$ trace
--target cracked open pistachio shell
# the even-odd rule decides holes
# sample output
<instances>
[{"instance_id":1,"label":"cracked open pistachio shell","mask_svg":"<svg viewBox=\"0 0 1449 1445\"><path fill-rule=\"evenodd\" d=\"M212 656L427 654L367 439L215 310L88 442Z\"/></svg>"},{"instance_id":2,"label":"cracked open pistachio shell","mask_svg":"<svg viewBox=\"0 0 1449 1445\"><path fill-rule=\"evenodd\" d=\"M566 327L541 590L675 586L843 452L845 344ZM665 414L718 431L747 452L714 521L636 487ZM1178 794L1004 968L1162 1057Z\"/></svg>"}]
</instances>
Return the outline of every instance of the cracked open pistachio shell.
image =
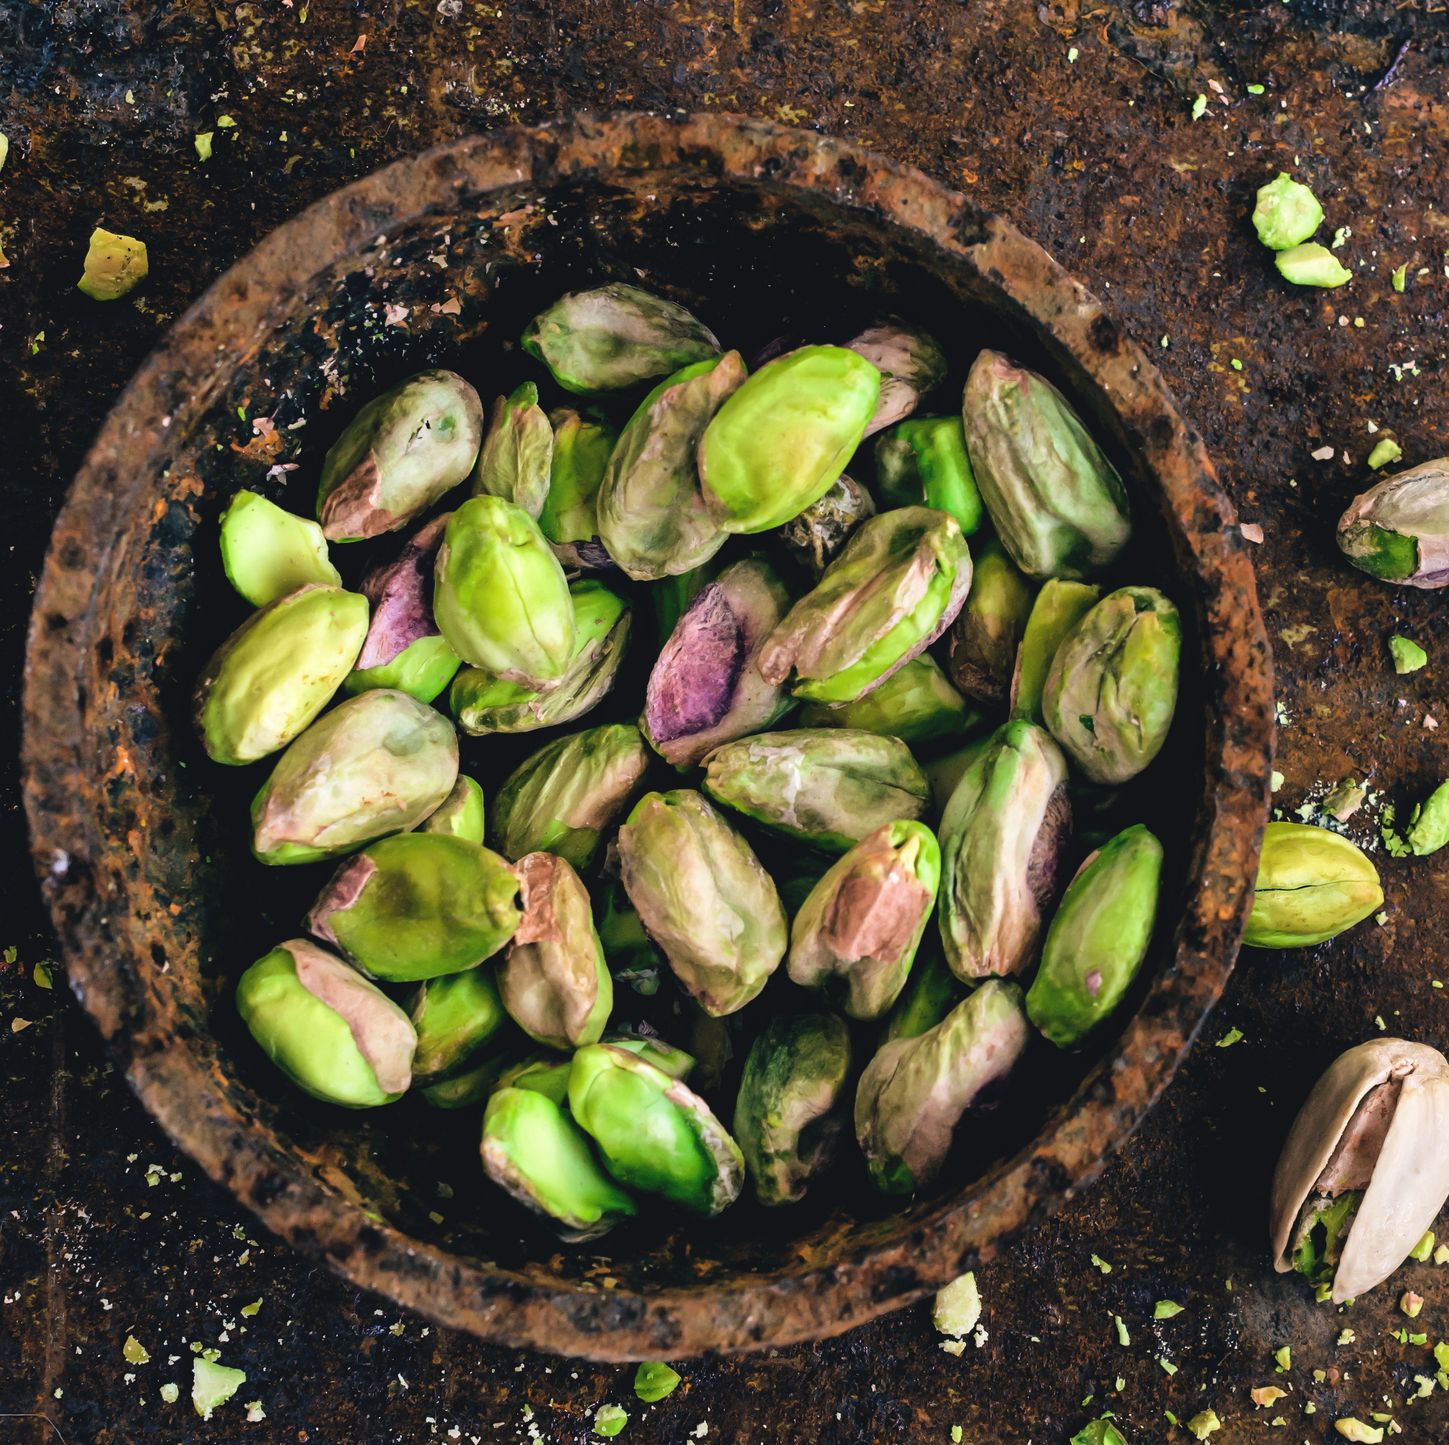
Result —
<instances>
[{"instance_id":1,"label":"cracked open pistachio shell","mask_svg":"<svg viewBox=\"0 0 1449 1445\"><path fill-rule=\"evenodd\" d=\"M317 721L289 746L252 802L253 852L265 864L288 864L314 861L342 853L390 833L405 831L420 824L449 796L458 776L458 746L455 730L438 712L401 692L379 688L347 700Z\"/></svg>"},{"instance_id":2,"label":"cracked open pistachio shell","mask_svg":"<svg viewBox=\"0 0 1449 1445\"><path fill-rule=\"evenodd\" d=\"M1082 617L1058 648L1046 678L1041 707L1046 726L1091 781L1117 785L1137 775L1154 760L1166 740L1176 706L1181 650L1181 625L1176 606L1155 587L1124 587L1108 594Z\"/></svg>"},{"instance_id":3,"label":"cracked open pistachio shell","mask_svg":"<svg viewBox=\"0 0 1449 1445\"><path fill-rule=\"evenodd\" d=\"M813 703L803 708L799 719L802 726L854 728L893 737L912 745L963 735L981 723L982 714L967 703L931 655L922 653L889 676L883 683L856 701L835 706Z\"/></svg>"},{"instance_id":4,"label":"cracked open pistachio shell","mask_svg":"<svg viewBox=\"0 0 1449 1445\"><path fill-rule=\"evenodd\" d=\"M454 680L449 695L449 707L463 732L474 735L531 731L572 721L594 708L612 690L627 649L633 613L624 599L598 581L582 578L568 584L573 614L573 651L562 677L545 692L497 677L481 668L463 668Z\"/></svg>"},{"instance_id":5,"label":"cracked open pistachio shell","mask_svg":"<svg viewBox=\"0 0 1449 1445\"><path fill-rule=\"evenodd\" d=\"M363 596L334 587L308 583L261 608L228 637L209 660L196 687L194 705L196 725L208 755L216 762L239 767L286 747L310 725L338 690L364 642L368 624L368 604Z\"/></svg>"},{"instance_id":6,"label":"cracked open pistachio shell","mask_svg":"<svg viewBox=\"0 0 1449 1445\"><path fill-rule=\"evenodd\" d=\"M370 572L359 588L373 607L367 637L343 687L352 694L379 687L396 688L426 703L434 700L447 686L462 661L440 634L432 611L433 563L448 518L445 514L425 526L409 539L397 557Z\"/></svg>"},{"instance_id":7,"label":"cracked open pistachio shell","mask_svg":"<svg viewBox=\"0 0 1449 1445\"><path fill-rule=\"evenodd\" d=\"M893 1006L905 985L935 900L940 878L940 851L933 833L920 822L900 821L878 828L840 858L814 887L792 922L787 971L793 983L822 991L852 1019L877 1019Z\"/></svg>"},{"instance_id":8,"label":"cracked open pistachio shell","mask_svg":"<svg viewBox=\"0 0 1449 1445\"><path fill-rule=\"evenodd\" d=\"M533 319L522 338L522 349L546 365L557 383L570 392L587 395L618 390L657 378L719 353L717 338L683 307L626 283L612 282L590 290L567 294Z\"/></svg>"},{"instance_id":9,"label":"cracked open pistachio shell","mask_svg":"<svg viewBox=\"0 0 1449 1445\"><path fill-rule=\"evenodd\" d=\"M943 953L929 940L923 940L923 951L912 967L907 983L890 1014L882 1041L916 1037L942 1021L965 996L965 989L946 964Z\"/></svg>"},{"instance_id":10,"label":"cracked open pistachio shell","mask_svg":"<svg viewBox=\"0 0 1449 1445\"><path fill-rule=\"evenodd\" d=\"M610 557L631 579L648 581L689 571L708 561L727 538L701 490L696 459L699 440L726 398L745 381L745 369L739 354L733 351L682 368L657 385L641 402L621 432L609 458L595 498L597 531Z\"/></svg>"},{"instance_id":11,"label":"cracked open pistachio shell","mask_svg":"<svg viewBox=\"0 0 1449 1445\"><path fill-rule=\"evenodd\" d=\"M878 401L864 434L870 436L914 413L921 400L944 380L948 365L945 353L935 339L922 330L895 321L870 327L845 345L873 364L882 376Z\"/></svg>"},{"instance_id":12,"label":"cracked open pistachio shell","mask_svg":"<svg viewBox=\"0 0 1449 1445\"><path fill-rule=\"evenodd\" d=\"M420 826L422 832L450 835L479 845L484 841L486 809L482 788L473 778L460 774L452 790L444 801Z\"/></svg>"},{"instance_id":13,"label":"cracked open pistachio shell","mask_svg":"<svg viewBox=\"0 0 1449 1445\"><path fill-rule=\"evenodd\" d=\"M825 728L787 730L758 734L719 747L706 757L703 787L711 798L771 829L831 852L844 852L884 824L923 815L929 795L925 776L902 741L861 730Z\"/></svg>"},{"instance_id":14,"label":"cracked open pistachio shell","mask_svg":"<svg viewBox=\"0 0 1449 1445\"><path fill-rule=\"evenodd\" d=\"M1120 477L1061 393L1043 377L1016 365L999 352L983 350L972 365L963 396L963 423L971 465L987 511L1004 546L1024 573L1037 578L1062 577L1078 579L1098 573L1117 557L1130 536L1128 501Z\"/></svg>"},{"instance_id":15,"label":"cracked open pistachio shell","mask_svg":"<svg viewBox=\"0 0 1449 1445\"><path fill-rule=\"evenodd\" d=\"M1017 652L1010 687L1011 715L1041 724L1042 696L1049 670L1061 643L1100 598L1100 586L1062 579L1047 579L1032 602Z\"/></svg>"},{"instance_id":16,"label":"cracked open pistachio shell","mask_svg":"<svg viewBox=\"0 0 1449 1445\"><path fill-rule=\"evenodd\" d=\"M539 1091L503 1087L490 1096L484 1117L481 1148L482 1169L493 1182L532 1211L547 1219L566 1242L580 1242L601 1236L621 1220L638 1212L634 1200L599 1167L586 1135L557 1103Z\"/></svg>"},{"instance_id":17,"label":"cracked open pistachio shell","mask_svg":"<svg viewBox=\"0 0 1449 1445\"><path fill-rule=\"evenodd\" d=\"M829 1013L775 1016L754 1040L744 1066L731 1124L757 1198L766 1206L790 1203L803 1198L810 1180L831 1162L845 1123L842 1107L851 1058L850 1033L844 1021Z\"/></svg>"},{"instance_id":18,"label":"cracked open pistachio shell","mask_svg":"<svg viewBox=\"0 0 1449 1445\"><path fill-rule=\"evenodd\" d=\"M498 989L509 1015L534 1041L562 1050L598 1041L613 1007L613 983L593 921L588 891L567 861L550 853L536 852L521 857L517 866L523 902L523 915L498 966Z\"/></svg>"},{"instance_id":19,"label":"cracked open pistachio shell","mask_svg":"<svg viewBox=\"0 0 1449 1445\"><path fill-rule=\"evenodd\" d=\"M1016 984L992 979L980 985L935 1026L914 1037L899 1037L883 1045L862 1073L855 1096L855 1129L873 1183L885 1193L903 1195L922 1189L933 1182L945 1162L961 1119L974 1105L985 1104L984 1092L1008 1074L1030 1042L1031 1031Z\"/></svg>"},{"instance_id":20,"label":"cracked open pistachio shell","mask_svg":"<svg viewBox=\"0 0 1449 1445\"><path fill-rule=\"evenodd\" d=\"M715 1216L734 1201L742 1187L744 1172L741 1151L701 1097L641 1056L608 1045L594 1044L576 1051L569 1081L569 1108L574 1118L593 1139L610 1174L627 1187L663 1197L693 1212Z\"/></svg>"},{"instance_id":21,"label":"cracked open pistachio shell","mask_svg":"<svg viewBox=\"0 0 1449 1445\"><path fill-rule=\"evenodd\" d=\"M538 519L548 497L554 448L554 432L548 417L538 404L538 388L534 382L524 382L509 395L498 397L473 470L472 493L500 497L520 507L532 517Z\"/></svg>"},{"instance_id":22,"label":"cracked open pistachio shell","mask_svg":"<svg viewBox=\"0 0 1449 1445\"><path fill-rule=\"evenodd\" d=\"M294 939L276 948L251 965L238 980L236 995L238 1012L257 1043L277 1067L302 1090L323 1101L356 1109L391 1103L409 1089L416 1036L406 1013L376 987L340 960L306 939Z\"/></svg>"},{"instance_id":23,"label":"cracked open pistachio shell","mask_svg":"<svg viewBox=\"0 0 1449 1445\"><path fill-rule=\"evenodd\" d=\"M342 578L329 559L326 539L318 523L289 513L255 491L241 490L234 496L220 519L220 550L225 575L236 591L255 607L262 607L308 583L338 587Z\"/></svg>"},{"instance_id":24,"label":"cracked open pistachio shell","mask_svg":"<svg viewBox=\"0 0 1449 1445\"><path fill-rule=\"evenodd\" d=\"M876 487L882 503L887 507L926 506L951 514L968 538L980 529L984 510L966 449L963 425L959 416L911 418L882 435L875 444Z\"/></svg>"},{"instance_id":25,"label":"cracked open pistachio shell","mask_svg":"<svg viewBox=\"0 0 1449 1445\"><path fill-rule=\"evenodd\" d=\"M1163 851L1159 840L1141 824L1125 829L1087 858L1066 890L1049 927L1038 973L1026 994L1026 1012L1040 1032L1059 1047L1072 1047L1111 1015L1134 980L1146 956L1155 923L1161 883Z\"/></svg>"},{"instance_id":26,"label":"cracked open pistachio shell","mask_svg":"<svg viewBox=\"0 0 1449 1445\"><path fill-rule=\"evenodd\" d=\"M400 529L434 505L447 492L466 479L477 457L482 435L483 407L473 386L452 371L437 369L417 373L362 407L324 457L318 495L318 518L330 541L359 541Z\"/></svg>"},{"instance_id":27,"label":"cracked open pistachio shell","mask_svg":"<svg viewBox=\"0 0 1449 1445\"><path fill-rule=\"evenodd\" d=\"M1311 825L1272 821L1266 826L1251 913L1244 934L1244 945L1260 948L1306 947L1333 938L1362 921L1383 906L1384 897L1377 869L1365 853L1346 838L1327 829Z\"/></svg>"},{"instance_id":28,"label":"cracked open pistachio shell","mask_svg":"<svg viewBox=\"0 0 1449 1445\"><path fill-rule=\"evenodd\" d=\"M481 1050L507 1028L507 1021L492 968L473 968L454 974L422 980L406 999L408 1015L418 1036L413 1062L413 1082L425 1088L467 1071Z\"/></svg>"},{"instance_id":29,"label":"cracked open pistachio shell","mask_svg":"<svg viewBox=\"0 0 1449 1445\"><path fill-rule=\"evenodd\" d=\"M697 791L648 792L637 804L617 837L622 882L641 920L680 981L709 1014L719 1016L735 1012L757 996L784 957L787 938L786 921L775 886L747 843Z\"/></svg>"},{"instance_id":30,"label":"cracked open pistachio shell","mask_svg":"<svg viewBox=\"0 0 1449 1445\"><path fill-rule=\"evenodd\" d=\"M1291 1127L1272 1182L1269 1236L1277 1272L1299 1271L1315 1284L1330 1284L1335 1304L1357 1298L1386 1279L1402 1264L1449 1198L1449 1061L1435 1048L1395 1038L1375 1038L1340 1055L1315 1085Z\"/></svg>"},{"instance_id":31,"label":"cracked open pistachio shell","mask_svg":"<svg viewBox=\"0 0 1449 1445\"><path fill-rule=\"evenodd\" d=\"M583 416L571 409L558 409L548 415L553 429L553 449L547 496L538 518L540 526L565 568L606 569L614 565L597 532L597 494L618 436L613 426Z\"/></svg>"},{"instance_id":32,"label":"cracked open pistachio shell","mask_svg":"<svg viewBox=\"0 0 1449 1445\"><path fill-rule=\"evenodd\" d=\"M1022 721L1007 724L966 770L947 803L939 832L942 854L939 924L947 960L955 975L966 983L985 976L1008 976L1024 972L1035 958L1047 911L1057 895L1061 857L1070 832L1071 810L1066 787L1067 765L1060 749L1043 729Z\"/></svg>"},{"instance_id":33,"label":"cracked open pistachio shell","mask_svg":"<svg viewBox=\"0 0 1449 1445\"><path fill-rule=\"evenodd\" d=\"M444 835L415 832L378 840L342 863L317 898L307 918L307 927L369 976L391 982L414 981L471 969L507 944L520 922L518 875L503 858L480 845Z\"/></svg>"},{"instance_id":34,"label":"cracked open pistachio shell","mask_svg":"<svg viewBox=\"0 0 1449 1445\"><path fill-rule=\"evenodd\" d=\"M487 495L469 498L449 516L435 564L433 611L443 636L464 661L502 678L542 692L557 684L567 670L574 643L573 606L563 569L536 523L525 511L504 499Z\"/></svg>"},{"instance_id":35,"label":"cracked open pistachio shell","mask_svg":"<svg viewBox=\"0 0 1449 1445\"><path fill-rule=\"evenodd\" d=\"M503 782L494 801L491 826L496 847L514 860L536 851L547 851L566 859L577 871L587 871L597 858L604 832L627 806L653 758L635 725L623 723L605 725L557 738L530 756Z\"/></svg>"},{"instance_id":36,"label":"cracked open pistachio shell","mask_svg":"<svg viewBox=\"0 0 1449 1445\"><path fill-rule=\"evenodd\" d=\"M876 514L875 505L867 489L843 472L824 495L779 529L780 540L791 555L817 581L860 524Z\"/></svg>"},{"instance_id":37,"label":"cracked open pistachio shell","mask_svg":"<svg viewBox=\"0 0 1449 1445\"><path fill-rule=\"evenodd\" d=\"M997 541L991 540L979 549L975 557L970 589L950 632L949 666L952 678L967 697L997 707L1006 705L1018 650L1036 590L1017 568Z\"/></svg>"},{"instance_id":38,"label":"cracked open pistachio shell","mask_svg":"<svg viewBox=\"0 0 1449 1445\"><path fill-rule=\"evenodd\" d=\"M726 532L755 533L783 525L822 497L845 468L876 410L882 379L877 367L852 350L831 346L804 346L764 365L728 397L706 429L698 447L699 476L709 508Z\"/></svg>"},{"instance_id":39,"label":"cracked open pistachio shell","mask_svg":"<svg viewBox=\"0 0 1449 1445\"><path fill-rule=\"evenodd\" d=\"M1354 566L1382 580L1430 590L1449 585L1449 458L1444 456L1387 477L1355 498L1338 523L1338 545Z\"/></svg>"},{"instance_id":40,"label":"cracked open pistachio shell","mask_svg":"<svg viewBox=\"0 0 1449 1445\"><path fill-rule=\"evenodd\" d=\"M687 607L657 659L649 677L641 726L645 736L658 753L676 767L692 766L714 747L772 725L792 705L788 692L762 678L755 664L760 646L788 608L790 596L770 563L762 557L750 557L723 570L715 580L706 584Z\"/></svg>"}]
</instances>

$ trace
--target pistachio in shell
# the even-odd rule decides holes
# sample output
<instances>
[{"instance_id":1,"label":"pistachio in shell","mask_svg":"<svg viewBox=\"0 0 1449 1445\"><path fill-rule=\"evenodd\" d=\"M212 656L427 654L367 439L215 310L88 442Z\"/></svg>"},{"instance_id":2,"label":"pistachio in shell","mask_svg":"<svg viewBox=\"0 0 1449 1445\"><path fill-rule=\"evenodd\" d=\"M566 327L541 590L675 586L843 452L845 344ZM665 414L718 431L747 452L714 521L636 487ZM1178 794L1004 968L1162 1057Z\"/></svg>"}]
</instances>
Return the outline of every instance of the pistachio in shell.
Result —
<instances>
[{"instance_id":1,"label":"pistachio in shell","mask_svg":"<svg viewBox=\"0 0 1449 1445\"><path fill-rule=\"evenodd\" d=\"M484 841L486 816L485 801L481 786L473 778L460 774L452 790L440 805L420 826L424 833L444 834L480 844Z\"/></svg>"},{"instance_id":2,"label":"pistachio in shell","mask_svg":"<svg viewBox=\"0 0 1449 1445\"><path fill-rule=\"evenodd\" d=\"M597 533L597 494L618 434L611 425L568 408L549 413L553 434L553 452L549 476L548 494L538 518L540 527L565 568L609 569L615 566Z\"/></svg>"},{"instance_id":3,"label":"pistachio in shell","mask_svg":"<svg viewBox=\"0 0 1449 1445\"><path fill-rule=\"evenodd\" d=\"M1010 687L1011 716L1042 724L1042 698L1047 676L1060 645L1101 596L1101 588L1094 584L1052 578L1044 582L1032 603L1017 651Z\"/></svg>"},{"instance_id":4,"label":"pistachio in shell","mask_svg":"<svg viewBox=\"0 0 1449 1445\"><path fill-rule=\"evenodd\" d=\"M1449 457L1442 457L1385 477L1353 500L1338 523L1338 545L1355 567L1381 580L1424 589L1434 589L1449 585Z\"/></svg>"},{"instance_id":5,"label":"pistachio in shell","mask_svg":"<svg viewBox=\"0 0 1449 1445\"><path fill-rule=\"evenodd\" d=\"M419 983L406 1000L407 1011L418 1038L413 1063L413 1082L421 1087L429 1087L469 1070L481 1050L496 1040L507 1028L508 1018L499 996L498 986L492 968L473 968L458 973L426 979Z\"/></svg>"},{"instance_id":6,"label":"pistachio in shell","mask_svg":"<svg viewBox=\"0 0 1449 1445\"><path fill-rule=\"evenodd\" d=\"M227 580L253 607L262 607L308 583L338 587L342 579L329 558L326 540L318 523L287 512L262 495L244 488L233 497L220 519L220 553Z\"/></svg>"},{"instance_id":7,"label":"pistachio in shell","mask_svg":"<svg viewBox=\"0 0 1449 1445\"><path fill-rule=\"evenodd\" d=\"M509 395L498 397L473 470L472 493L500 497L516 505L536 519L540 516L549 494L555 435L548 417L538 404L538 389L534 382L524 382Z\"/></svg>"},{"instance_id":8,"label":"pistachio in shell","mask_svg":"<svg viewBox=\"0 0 1449 1445\"><path fill-rule=\"evenodd\" d=\"M1343 835L1312 825L1270 821L1265 829L1252 909L1244 935L1245 945L1258 948L1307 947L1331 939L1359 923L1383 906L1384 897L1377 869L1365 853Z\"/></svg>"}]
</instances>

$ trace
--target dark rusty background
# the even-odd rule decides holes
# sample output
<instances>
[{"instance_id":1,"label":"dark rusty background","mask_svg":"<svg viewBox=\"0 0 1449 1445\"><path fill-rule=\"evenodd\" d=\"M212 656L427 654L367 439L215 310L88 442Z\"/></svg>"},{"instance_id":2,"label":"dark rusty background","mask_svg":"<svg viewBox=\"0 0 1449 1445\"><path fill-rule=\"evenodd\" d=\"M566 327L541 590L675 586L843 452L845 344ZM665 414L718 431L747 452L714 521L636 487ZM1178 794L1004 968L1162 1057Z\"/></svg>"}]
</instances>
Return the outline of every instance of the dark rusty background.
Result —
<instances>
[{"instance_id":1,"label":"dark rusty background","mask_svg":"<svg viewBox=\"0 0 1449 1445\"><path fill-rule=\"evenodd\" d=\"M63 488L110 400L173 315L274 224L343 181L449 135L591 107L731 109L833 131L918 165L1037 237L1149 346L1211 449L1243 519L1264 526L1260 586L1278 661L1284 813L1351 772L1403 807L1449 771L1445 598L1382 588L1344 567L1332 545L1331 521L1362 481L1371 422L1396 436L1411 462L1449 451L1444 352L1449 232L1449 17L1430 6L803 3L478 5L278 4L4 3L0 8L0 122L12 145L0 182L0 347L5 377L10 605L1 624L10 731L28 595ZM633 1401L628 1372L488 1349L381 1306L271 1241L168 1146L103 1060L88 1021L31 973L51 953L23 850L8 737L4 780L11 825L0 1020L5 1074L0 1203L0 1411L45 1411L65 1440L586 1440L596 1404L614 1400L632 1412L623 1440L797 1441L935 1440L1058 1442L1104 1407L1137 1442L1190 1438L1164 1421L1212 1405L1226 1424L1213 1441L1331 1439L1334 1417L1392 1409L1410 1442L1449 1436L1444 1392L1405 1407L1429 1354L1389 1334L1407 1324L1384 1289L1341 1318L1266 1271L1262 1201L1274 1150L1312 1076L1340 1048L1386 1027L1444 1046L1449 861L1384 859L1388 921L1312 952L1246 955L1202 1045L1143 1132L1078 1204L981 1273L988 1337L956 1359L941 1352L922 1308L829 1343L741 1361L691 1361L679 1392L655 1408ZM1294 291L1279 283L1247 220L1255 185L1293 163L1319 194L1357 279L1339 292ZM102 308L73 291L86 236L96 222L147 239L153 275L132 299ZM250 1380L208 1426L189 1413L190 1342L215 1347ZM1404 1276L1429 1301L1414 1328L1449 1337L1449 1272L1425 1265ZM1387 666L1385 639L1397 629L1431 646L1430 668L1401 680ZM56 1439L45 1423L0 1419L0 1439ZM1246 1391L1270 1383L1293 1388L1274 1408L1256 1412ZM217 129L212 161L197 161L192 134ZM1377 804L1351 827L1360 842L1376 836ZM1174 1321L1151 1322L1158 1298L1187 1306ZM147 1365L122 1359L128 1333L151 1352ZM1276 1375L1272 1351L1292 1345L1292 1370ZM1408 290L1394 294L1388 273L1406 261ZM157 1395L166 1380L182 1385L175 1407ZM268 1419L242 1423L254 1398Z\"/></svg>"}]
</instances>

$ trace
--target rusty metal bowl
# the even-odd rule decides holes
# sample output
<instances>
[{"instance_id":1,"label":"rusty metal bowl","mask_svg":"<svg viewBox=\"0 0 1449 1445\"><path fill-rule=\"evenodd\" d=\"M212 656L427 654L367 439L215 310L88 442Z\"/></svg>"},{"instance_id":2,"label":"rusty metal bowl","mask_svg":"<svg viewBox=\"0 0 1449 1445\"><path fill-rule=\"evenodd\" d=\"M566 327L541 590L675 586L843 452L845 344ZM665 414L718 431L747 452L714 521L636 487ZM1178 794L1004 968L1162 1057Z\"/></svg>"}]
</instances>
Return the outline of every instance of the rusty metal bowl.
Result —
<instances>
[{"instance_id":1,"label":"rusty metal bowl","mask_svg":"<svg viewBox=\"0 0 1449 1445\"><path fill-rule=\"evenodd\" d=\"M1245 548L1207 456L1152 367L1096 301L1009 224L912 171L823 136L709 114L681 119L632 116L495 132L404 160L335 194L277 230L206 292L141 369L107 419L57 522L31 625L25 698L25 789L35 853L73 985L146 1105L173 1139L279 1235L395 1301L492 1340L603 1359L664 1358L826 1337L912 1300L987 1257L1092 1180L1166 1086L1234 964L1265 816L1272 737L1270 662ZM1120 1035L1024 1085L935 1190L894 1212L848 1172L827 1200L769 1217L742 1203L709 1226L654 1220L586 1249L561 1251L480 1181L476 1119L434 1114L412 1101L357 1116L310 1103L269 1075L235 1018L230 986L247 962L296 928L315 870L258 870L247 855L242 817L257 776L210 767L190 731L186 696L208 651L242 615L216 564L216 518L238 487L258 485L304 509L322 450L366 395L423 364L459 365L488 397L511 386L523 321L567 288L611 276L643 281L685 301L747 355L783 330L827 332L883 311L926 320L960 365L987 343L1048 372L1073 399L1128 481L1137 520L1136 578L1165 585L1183 609L1188 661L1173 743L1136 805L1173 845L1167 923ZM269 467L297 458L301 471L265 482Z\"/></svg>"}]
</instances>

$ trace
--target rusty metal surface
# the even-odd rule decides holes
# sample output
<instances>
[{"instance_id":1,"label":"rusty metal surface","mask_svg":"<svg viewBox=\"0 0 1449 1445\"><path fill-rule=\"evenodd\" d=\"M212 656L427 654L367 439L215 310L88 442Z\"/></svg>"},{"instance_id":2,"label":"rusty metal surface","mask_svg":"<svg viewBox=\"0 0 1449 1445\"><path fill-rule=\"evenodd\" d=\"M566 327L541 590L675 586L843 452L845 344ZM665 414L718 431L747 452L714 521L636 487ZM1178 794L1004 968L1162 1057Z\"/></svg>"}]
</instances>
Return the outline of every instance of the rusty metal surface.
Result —
<instances>
[{"instance_id":1,"label":"rusty metal surface","mask_svg":"<svg viewBox=\"0 0 1449 1445\"><path fill-rule=\"evenodd\" d=\"M588 103L724 106L804 122L875 143L1018 221L1103 296L1141 341L1167 336L1160 362L1228 479L1244 520L1263 522L1263 587L1279 661L1285 808L1352 769L1404 804L1443 773L1443 744L1425 725L1446 692L1434 671L1397 680L1383 658L1390 630L1432 641L1439 599L1377 588L1337 562L1328 525L1361 479L1369 420L1396 433L1410 460L1444 451L1442 211L1446 165L1442 16L1305 6L1219 12L974 6L673 8L669 17L607 6L389 18L230 12L175 7L163 25L138 5L104 24L79 6L1 17L22 32L1 50L13 153L0 183L8 272L0 274L7 354L21 361L21 467L12 476L17 591L26 591L59 492L114 390L203 278L304 202L401 151L504 117L533 119ZM1261 1203L1272 1152L1313 1071L1376 1023L1444 1043L1443 992L1430 989L1447 900L1444 862L1384 861L1389 919L1318 951L1247 958L1218 1016L1247 1036L1231 1049L1200 1048L1142 1134L1070 1211L982 1270L989 1337L959 1360L938 1353L922 1309L873 1324L833 1344L686 1367L687 1388L629 1425L629 1438L681 1439L702 1422L723 1439L944 1439L958 1422L967 1441L1061 1438L1106 1401L1133 1439L1168 1438L1162 1411L1216 1407L1228 1440L1258 1438L1274 1411L1255 1413L1245 1391L1275 1377L1271 1350L1293 1344L1288 1438L1327 1439L1334 1415L1395 1407L1409 1439L1443 1437L1443 1395L1403 1408L1427 1353L1387 1334L1404 1323L1383 1291L1344 1320L1264 1274ZM5 969L7 1017L33 1021L6 1041L6 1111L21 1139L4 1166L6 1408L47 1409L71 1438L233 1437L442 1438L585 1438L594 1403L629 1399L628 1374L489 1350L393 1314L305 1267L274 1241L233 1239L226 1200L171 1155L101 1063L85 1022L30 981L48 940L16 910L17 961ZM1290 294L1276 282L1245 221L1254 185L1298 154L1362 272L1344 292ZM191 1339L246 1367L271 1424L195 1423L158 1401L158 1383L186 1372ZM152 240L152 276L139 305L96 309L68 289L94 218ZM238 133L204 171L185 148L220 113L236 114ZM1444 1303L1433 1269L1415 1270L1431 1340ZM126 1365L119 1345L129 1331L150 1348L152 1364ZM1151 1301L1169 1296L1188 1307L1175 1321L1151 1324ZM119 122L128 165L96 139ZM1387 272L1410 261L1410 289L1395 296ZM1210 102L1196 123L1187 108L1199 90ZM13 656L20 603L5 633Z\"/></svg>"}]
</instances>

